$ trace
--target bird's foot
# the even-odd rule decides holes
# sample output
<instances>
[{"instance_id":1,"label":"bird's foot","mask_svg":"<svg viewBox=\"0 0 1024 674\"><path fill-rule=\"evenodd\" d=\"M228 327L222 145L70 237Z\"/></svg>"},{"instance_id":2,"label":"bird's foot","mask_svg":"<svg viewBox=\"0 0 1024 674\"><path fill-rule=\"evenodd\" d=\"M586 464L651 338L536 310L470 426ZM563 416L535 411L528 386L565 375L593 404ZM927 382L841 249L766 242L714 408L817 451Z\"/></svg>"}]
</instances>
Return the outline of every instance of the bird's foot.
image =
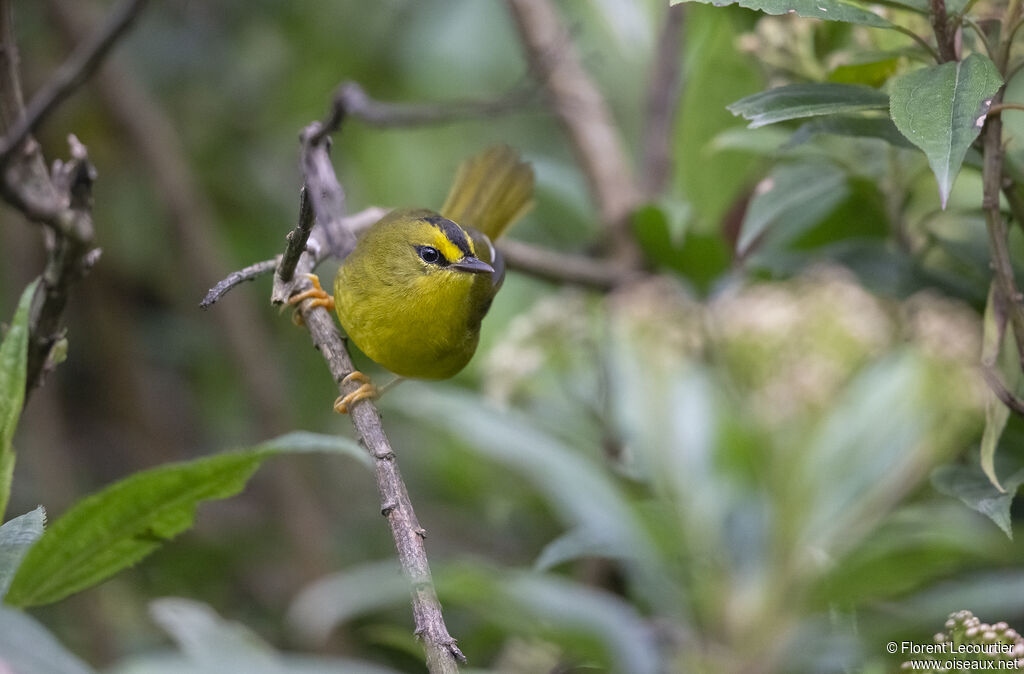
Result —
<instances>
[{"instance_id":1,"label":"bird's foot","mask_svg":"<svg viewBox=\"0 0 1024 674\"><path fill-rule=\"evenodd\" d=\"M368 376L359 371L353 371L342 380L343 385L353 381L361 382L362 384L359 388L346 395L338 397L334 404L334 410L341 414L347 414L353 405L361 400L369 398L373 399L379 397L380 393Z\"/></svg>"},{"instance_id":2,"label":"bird's foot","mask_svg":"<svg viewBox=\"0 0 1024 674\"><path fill-rule=\"evenodd\" d=\"M310 273L305 275L311 282L313 287L307 290L297 294L288 299L287 303L295 305L307 299L311 300L309 304L310 307L322 307L334 312L335 306L334 298L322 289L318 275ZM293 315L292 319L295 324L301 326L303 323L300 311L296 311Z\"/></svg>"}]
</instances>

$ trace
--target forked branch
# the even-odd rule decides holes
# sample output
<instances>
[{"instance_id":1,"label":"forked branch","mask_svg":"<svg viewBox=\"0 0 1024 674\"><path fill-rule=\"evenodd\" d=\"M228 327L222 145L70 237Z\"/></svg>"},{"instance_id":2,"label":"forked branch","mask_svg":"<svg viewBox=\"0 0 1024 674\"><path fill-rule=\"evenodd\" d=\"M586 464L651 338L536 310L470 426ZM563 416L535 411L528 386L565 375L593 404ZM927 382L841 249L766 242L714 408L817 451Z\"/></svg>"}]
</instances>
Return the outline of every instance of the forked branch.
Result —
<instances>
[{"instance_id":1,"label":"forked branch","mask_svg":"<svg viewBox=\"0 0 1024 674\"><path fill-rule=\"evenodd\" d=\"M447 629L433 584L424 545L425 531L419 524L399 470L396 456L382 427L380 416L371 400L366 399L353 404L350 414L352 422L361 440L373 459L382 513L388 520L401 565L411 584L415 631L424 644L429 672L458 672L458 663L466 661ZM323 167L330 167L327 139L319 132L323 127L317 122L303 132L303 164L306 184L317 223L313 228L305 248L318 248L327 244L319 238L325 236L329 223L341 223L343 212L324 210L340 208L344 203L344 197L332 168L328 173ZM346 395L359 387L357 383L343 381L354 369L334 319L327 310L306 300L299 307L303 321L308 328L314 344L324 358L341 395ZM300 255L295 271L299 274L311 272L317 260L307 251Z\"/></svg>"},{"instance_id":2,"label":"forked branch","mask_svg":"<svg viewBox=\"0 0 1024 674\"><path fill-rule=\"evenodd\" d=\"M72 134L68 138L71 158L64 162L54 162L52 172L47 172L42 154L32 135L33 130L96 69L144 6L147 0L126 0L112 12L104 27L81 44L63 65L59 67L25 107L21 88L11 0L0 0L0 125L0 196L31 220L46 225L47 262L30 309L26 391L31 392L53 364L50 359L53 348L63 337L61 325L71 286L97 262L100 251L93 247L92 195L91 189L96 173L84 145Z\"/></svg>"}]
</instances>

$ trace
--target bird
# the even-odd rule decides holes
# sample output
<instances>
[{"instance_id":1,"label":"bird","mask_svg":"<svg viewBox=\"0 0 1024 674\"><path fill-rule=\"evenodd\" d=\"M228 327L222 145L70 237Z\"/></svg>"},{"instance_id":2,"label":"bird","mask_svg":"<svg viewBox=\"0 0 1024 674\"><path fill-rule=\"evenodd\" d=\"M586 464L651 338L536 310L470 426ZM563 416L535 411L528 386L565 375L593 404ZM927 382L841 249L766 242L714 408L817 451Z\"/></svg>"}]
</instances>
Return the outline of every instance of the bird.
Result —
<instances>
[{"instance_id":1,"label":"bird","mask_svg":"<svg viewBox=\"0 0 1024 674\"><path fill-rule=\"evenodd\" d=\"M534 172L511 146L493 146L461 163L440 212L421 208L402 208L391 211L365 231L341 263L335 277L333 298L323 290L316 275L308 275L314 287L289 298L291 305L312 298L312 304L334 310L349 340L373 361L401 378L438 380L452 377L464 368L476 351L482 322L505 278L505 261L493 242L533 206ZM356 402L382 394L366 375L357 370L346 376L343 382L358 381L362 386L335 401L334 410L345 414Z\"/></svg>"}]
</instances>

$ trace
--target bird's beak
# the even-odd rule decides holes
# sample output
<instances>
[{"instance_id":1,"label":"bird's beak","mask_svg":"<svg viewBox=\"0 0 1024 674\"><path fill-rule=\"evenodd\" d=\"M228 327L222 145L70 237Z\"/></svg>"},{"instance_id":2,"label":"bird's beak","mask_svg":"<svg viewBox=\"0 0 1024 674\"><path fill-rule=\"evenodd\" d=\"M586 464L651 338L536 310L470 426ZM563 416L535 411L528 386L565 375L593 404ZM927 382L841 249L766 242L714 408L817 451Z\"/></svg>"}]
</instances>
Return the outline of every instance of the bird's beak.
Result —
<instances>
[{"instance_id":1,"label":"bird's beak","mask_svg":"<svg viewBox=\"0 0 1024 674\"><path fill-rule=\"evenodd\" d=\"M457 262L450 265L450 269L471 273L493 273L494 270L492 266L473 256L467 255Z\"/></svg>"}]
</instances>

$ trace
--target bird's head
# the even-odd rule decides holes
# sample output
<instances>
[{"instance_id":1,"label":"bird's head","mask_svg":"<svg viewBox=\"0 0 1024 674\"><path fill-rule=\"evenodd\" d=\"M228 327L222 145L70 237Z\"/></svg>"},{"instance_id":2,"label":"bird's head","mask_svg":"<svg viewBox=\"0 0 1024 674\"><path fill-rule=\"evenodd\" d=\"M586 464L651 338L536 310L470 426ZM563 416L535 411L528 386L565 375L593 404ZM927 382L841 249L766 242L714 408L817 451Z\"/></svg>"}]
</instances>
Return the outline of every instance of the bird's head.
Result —
<instances>
[{"instance_id":1,"label":"bird's head","mask_svg":"<svg viewBox=\"0 0 1024 674\"><path fill-rule=\"evenodd\" d=\"M477 257L473 242L466 232L456 223L428 210L412 210L393 213L394 221L381 229L389 239L391 263L406 273L415 272L420 275L457 282L471 282L476 275L494 273L492 266Z\"/></svg>"}]
</instances>

